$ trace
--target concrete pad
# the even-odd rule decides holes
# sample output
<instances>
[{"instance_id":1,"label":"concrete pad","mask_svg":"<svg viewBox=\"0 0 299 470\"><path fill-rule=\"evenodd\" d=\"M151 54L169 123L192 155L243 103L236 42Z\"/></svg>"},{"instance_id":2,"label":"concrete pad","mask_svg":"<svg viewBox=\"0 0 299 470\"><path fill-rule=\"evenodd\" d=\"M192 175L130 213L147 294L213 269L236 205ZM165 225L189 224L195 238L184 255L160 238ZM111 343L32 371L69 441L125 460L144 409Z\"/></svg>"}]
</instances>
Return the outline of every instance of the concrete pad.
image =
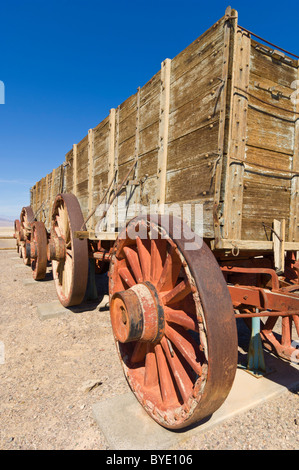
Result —
<instances>
[{"instance_id":1,"label":"concrete pad","mask_svg":"<svg viewBox=\"0 0 299 470\"><path fill-rule=\"evenodd\" d=\"M36 282L33 278L29 279L31 278L27 279L23 279L23 285L27 286L31 286L35 284L36 284L37 280Z\"/></svg>"},{"instance_id":2,"label":"concrete pad","mask_svg":"<svg viewBox=\"0 0 299 470\"><path fill-rule=\"evenodd\" d=\"M37 312L41 321L45 320L58 317L67 314L71 313L70 312L67 308L63 307L59 300L50 302L44 303L42 303L37 305Z\"/></svg>"},{"instance_id":3,"label":"concrete pad","mask_svg":"<svg viewBox=\"0 0 299 470\"><path fill-rule=\"evenodd\" d=\"M231 392L221 407L207 420L185 431L176 432L165 429L151 419L139 403L132 392L109 399L98 403L93 406L93 414L111 449L120 450L168 450L194 435L202 433L228 419L260 404L286 391L299 386L299 365L286 362L266 353L266 365L273 371L268 375L261 378L256 378L242 369L238 369Z\"/></svg>"}]
</instances>

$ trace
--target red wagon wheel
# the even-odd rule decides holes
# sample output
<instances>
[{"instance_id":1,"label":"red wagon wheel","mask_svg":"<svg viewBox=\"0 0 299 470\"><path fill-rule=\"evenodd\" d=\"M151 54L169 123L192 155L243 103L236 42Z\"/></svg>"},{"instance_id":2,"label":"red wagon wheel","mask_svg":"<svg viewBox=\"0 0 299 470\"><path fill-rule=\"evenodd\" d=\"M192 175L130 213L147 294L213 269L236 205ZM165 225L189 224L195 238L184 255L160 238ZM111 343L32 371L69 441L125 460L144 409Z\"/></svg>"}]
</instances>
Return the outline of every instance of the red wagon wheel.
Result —
<instances>
[{"instance_id":1,"label":"red wagon wheel","mask_svg":"<svg viewBox=\"0 0 299 470\"><path fill-rule=\"evenodd\" d=\"M37 221L32 224L30 249L31 251L31 263L33 278L36 280L41 280L45 278L47 269L47 234L46 229L44 223L40 221Z\"/></svg>"},{"instance_id":2,"label":"red wagon wheel","mask_svg":"<svg viewBox=\"0 0 299 470\"><path fill-rule=\"evenodd\" d=\"M30 236L31 226L34 221L34 214L31 206L27 206L22 208L20 219L20 226L21 224L20 233L21 247L24 264L29 266L31 264L30 255Z\"/></svg>"},{"instance_id":3,"label":"red wagon wheel","mask_svg":"<svg viewBox=\"0 0 299 470\"><path fill-rule=\"evenodd\" d=\"M118 351L127 380L136 397L151 417L164 427L176 429L183 428L212 414L225 400L232 386L237 365L237 339L236 324L231 299L223 276L211 251L180 219L170 218L169 230L167 219L162 215L154 223L149 215L133 219L117 240L111 262L109 282L111 321ZM194 243L187 245L194 236Z\"/></svg>"},{"instance_id":4,"label":"red wagon wheel","mask_svg":"<svg viewBox=\"0 0 299 470\"><path fill-rule=\"evenodd\" d=\"M74 237L74 231L80 231L84 221L81 209L77 198L72 194L59 194L56 198L53 206L52 217L51 238L48 247L48 259L52 260L53 277L55 281L56 290L60 302L66 307L77 305L81 303L85 295L88 277L88 247L87 240L80 240Z\"/></svg>"}]
</instances>

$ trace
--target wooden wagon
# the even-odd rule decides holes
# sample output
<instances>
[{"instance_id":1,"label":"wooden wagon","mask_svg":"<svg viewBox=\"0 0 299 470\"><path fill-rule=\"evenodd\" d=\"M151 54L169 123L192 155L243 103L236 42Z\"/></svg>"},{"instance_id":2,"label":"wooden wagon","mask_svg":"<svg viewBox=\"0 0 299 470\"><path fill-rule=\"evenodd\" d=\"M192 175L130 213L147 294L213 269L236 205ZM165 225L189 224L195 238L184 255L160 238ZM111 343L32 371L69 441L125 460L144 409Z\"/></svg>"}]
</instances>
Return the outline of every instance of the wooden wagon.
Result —
<instances>
[{"instance_id":1,"label":"wooden wagon","mask_svg":"<svg viewBox=\"0 0 299 470\"><path fill-rule=\"evenodd\" d=\"M59 299L66 308L81 303L86 293L89 266L101 272L108 270L111 320L118 352L127 379L138 400L155 421L168 428L183 428L213 413L225 400L233 382L237 365L237 339L236 318L241 318L258 328L258 335L267 349L288 360L298 361L297 342L299 327L298 265L299 239L299 152L298 57L271 44L238 25L238 13L229 7L221 19L172 60L166 58L157 74L116 109L111 109L109 115L66 154L64 163L40 180L31 190L31 205L22 209L20 220L16 222L16 238L25 263L30 264L37 280L45 276L48 261L52 261L53 274ZM260 365L259 361L251 368L256 373ZM281 325L278 334L273 328Z\"/></svg>"}]
</instances>

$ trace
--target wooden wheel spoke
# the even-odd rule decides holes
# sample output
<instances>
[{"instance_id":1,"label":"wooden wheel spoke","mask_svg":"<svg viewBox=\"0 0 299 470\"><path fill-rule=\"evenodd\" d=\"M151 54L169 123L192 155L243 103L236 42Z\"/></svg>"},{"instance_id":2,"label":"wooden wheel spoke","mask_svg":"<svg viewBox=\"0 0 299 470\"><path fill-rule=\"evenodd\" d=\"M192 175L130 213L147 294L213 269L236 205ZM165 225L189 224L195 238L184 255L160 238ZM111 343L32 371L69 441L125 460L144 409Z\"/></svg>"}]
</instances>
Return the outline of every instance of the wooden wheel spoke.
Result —
<instances>
[{"instance_id":1,"label":"wooden wheel spoke","mask_svg":"<svg viewBox=\"0 0 299 470\"><path fill-rule=\"evenodd\" d=\"M166 336L180 352L184 358L189 364L194 371L201 376L202 370L201 364L197 360L197 354L195 350L195 345L190 336L187 340L185 334L184 336L176 330L166 324L165 331ZM200 347L196 345L198 348Z\"/></svg>"},{"instance_id":2,"label":"wooden wheel spoke","mask_svg":"<svg viewBox=\"0 0 299 470\"><path fill-rule=\"evenodd\" d=\"M59 235L60 237L64 237L64 226L62 217L61 213L62 214L61 208L59 206L58 211L58 212L56 216L56 220L57 226L59 230Z\"/></svg>"},{"instance_id":3,"label":"wooden wheel spoke","mask_svg":"<svg viewBox=\"0 0 299 470\"><path fill-rule=\"evenodd\" d=\"M64 263L61 260L59 263L58 261L57 270L57 277L60 285L62 286L63 276Z\"/></svg>"},{"instance_id":4,"label":"wooden wheel spoke","mask_svg":"<svg viewBox=\"0 0 299 470\"><path fill-rule=\"evenodd\" d=\"M146 352L147 344L142 342L136 342L131 358L131 361L134 365L134 363L138 363L144 360Z\"/></svg>"},{"instance_id":5,"label":"wooden wheel spoke","mask_svg":"<svg viewBox=\"0 0 299 470\"><path fill-rule=\"evenodd\" d=\"M166 306L164 310L165 311L165 315L166 321L177 324L181 326L186 329L192 330L197 332L198 330L198 324L197 320L196 315L191 315L187 314L182 310L177 310L170 308Z\"/></svg>"},{"instance_id":6,"label":"wooden wheel spoke","mask_svg":"<svg viewBox=\"0 0 299 470\"><path fill-rule=\"evenodd\" d=\"M119 275L123 281L127 284L128 287L131 287L136 284L136 282L133 277L128 268L124 267L119 269Z\"/></svg>"},{"instance_id":7,"label":"wooden wheel spoke","mask_svg":"<svg viewBox=\"0 0 299 470\"><path fill-rule=\"evenodd\" d=\"M159 382L157 365L156 356L153 345L147 342L146 349L145 369L144 376L144 383L145 387L155 387Z\"/></svg>"},{"instance_id":8,"label":"wooden wheel spoke","mask_svg":"<svg viewBox=\"0 0 299 470\"><path fill-rule=\"evenodd\" d=\"M299 315L295 315L294 314L293 319L295 326L298 336L299 336Z\"/></svg>"},{"instance_id":9,"label":"wooden wheel spoke","mask_svg":"<svg viewBox=\"0 0 299 470\"><path fill-rule=\"evenodd\" d=\"M145 281L150 280L151 257L150 253L146 247L146 243L150 242L148 241L150 240L141 240L140 237L137 237L136 240L139 258L143 277L144 282Z\"/></svg>"},{"instance_id":10,"label":"wooden wheel spoke","mask_svg":"<svg viewBox=\"0 0 299 470\"><path fill-rule=\"evenodd\" d=\"M143 277L140 266L139 259L137 252L132 248L128 247L124 247L124 252L129 265L133 273L135 278L138 283L143 281Z\"/></svg>"},{"instance_id":11,"label":"wooden wheel spoke","mask_svg":"<svg viewBox=\"0 0 299 470\"><path fill-rule=\"evenodd\" d=\"M171 351L169 346L168 341L164 336L161 341L161 344L165 353L168 362L171 368L176 382L182 397L183 401L186 402L190 396L193 387L193 383L182 364L178 358L178 357L173 349Z\"/></svg>"},{"instance_id":12,"label":"wooden wheel spoke","mask_svg":"<svg viewBox=\"0 0 299 470\"><path fill-rule=\"evenodd\" d=\"M161 239L157 239L157 240L152 239L151 242L151 259L150 274L150 278L151 282L155 285L157 284L160 278L162 271L163 267L162 266L162 256L163 244Z\"/></svg>"},{"instance_id":13,"label":"wooden wheel spoke","mask_svg":"<svg viewBox=\"0 0 299 470\"><path fill-rule=\"evenodd\" d=\"M172 289L176 285L180 272L182 264L181 261L175 252L174 247L172 247L167 255L160 278L157 284L157 289L159 293L162 289L166 291Z\"/></svg>"},{"instance_id":14,"label":"wooden wheel spoke","mask_svg":"<svg viewBox=\"0 0 299 470\"><path fill-rule=\"evenodd\" d=\"M165 306L166 305L171 304L179 301L183 299L191 292L191 288L189 282L185 280L183 280L175 287L170 291L166 293L162 296L162 300Z\"/></svg>"},{"instance_id":15,"label":"wooden wheel spoke","mask_svg":"<svg viewBox=\"0 0 299 470\"><path fill-rule=\"evenodd\" d=\"M69 292L72 280L72 272L73 262L71 257L67 256L65 260L64 267L64 292L67 293Z\"/></svg>"},{"instance_id":16,"label":"wooden wheel spoke","mask_svg":"<svg viewBox=\"0 0 299 470\"><path fill-rule=\"evenodd\" d=\"M160 344L155 345L155 351L158 369L159 382L160 386L161 394L164 404L170 405L175 404L178 400L177 395L168 365L162 348Z\"/></svg>"}]
</instances>

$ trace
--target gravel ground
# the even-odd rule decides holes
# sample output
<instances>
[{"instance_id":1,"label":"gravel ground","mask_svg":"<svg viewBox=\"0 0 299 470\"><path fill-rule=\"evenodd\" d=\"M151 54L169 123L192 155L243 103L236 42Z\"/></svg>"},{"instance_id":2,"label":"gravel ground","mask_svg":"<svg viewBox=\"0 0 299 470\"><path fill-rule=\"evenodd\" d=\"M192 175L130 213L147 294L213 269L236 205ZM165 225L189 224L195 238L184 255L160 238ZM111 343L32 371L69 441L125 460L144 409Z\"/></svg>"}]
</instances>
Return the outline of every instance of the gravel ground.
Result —
<instances>
[{"instance_id":1,"label":"gravel ground","mask_svg":"<svg viewBox=\"0 0 299 470\"><path fill-rule=\"evenodd\" d=\"M0 320L0 339L5 349L5 361L0 366L0 450L39 449L47 450L72 449L109 450L107 443L92 415L92 405L101 400L128 392L128 388L115 349L105 297L100 304L85 303L84 307L57 318L41 321L37 313L36 305L42 302L50 302L57 299L50 270L46 280L25 285L24 280L31 280L30 268L25 266L15 251L1 251L0 256L0 297L1 301ZM299 449L299 390L287 391L278 397L233 418L204 433L192 437L175 448L176 450L225 449L273 449L292 450Z\"/></svg>"}]
</instances>

